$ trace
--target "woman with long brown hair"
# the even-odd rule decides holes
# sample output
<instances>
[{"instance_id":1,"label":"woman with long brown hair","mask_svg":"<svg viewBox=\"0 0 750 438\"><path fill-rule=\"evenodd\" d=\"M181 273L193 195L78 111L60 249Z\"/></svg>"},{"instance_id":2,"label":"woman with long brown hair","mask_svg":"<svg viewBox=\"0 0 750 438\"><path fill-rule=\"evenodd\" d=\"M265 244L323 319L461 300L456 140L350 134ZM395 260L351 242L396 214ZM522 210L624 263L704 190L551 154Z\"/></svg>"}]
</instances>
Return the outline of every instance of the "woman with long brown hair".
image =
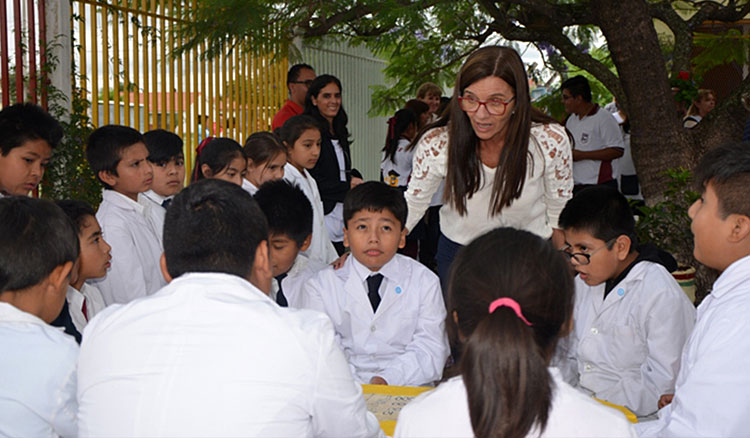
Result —
<instances>
[{"instance_id":1,"label":"woman with long brown hair","mask_svg":"<svg viewBox=\"0 0 750 438\"><path fill-rule=\"evenodd\" d=\"M527 230L545 238L551 238L557 246L562 246L562 231L557 229L557 219L566 202L572 195L572 164L570 144L563 126L531 106L527 78L521 58L514 49L500 46L480 48L469 56L459 72L447 113L422 134L417 142L411 179L406 194L409 211L406 227L411 230L422 216L441 181L445 180L444 204L440 212L441 237L438 246L438 272L443 281L452 260L459 248L485 232L498 227L507 226Z\"/></svg>"},{"instance_id":2,"label":"woman with long brown hair","mask_svg":"<svg viewBox=\"0 0 750 438\"><path fill-rule=\"evenodd\" d=\"M463 342L463 352L459 366L460 374L411 402L400 412L395 437L447 437L518 438L528 436L596 437L635 436L623 414L600 404L566 383L559 370L549 366L559 338L566 335L572 326L574 286L566 260L550 243L531 233L510 228L500 228L479 237L460 251L452 267L448 289L448 325L451 335Z\"/></svg>"}]
</instances>

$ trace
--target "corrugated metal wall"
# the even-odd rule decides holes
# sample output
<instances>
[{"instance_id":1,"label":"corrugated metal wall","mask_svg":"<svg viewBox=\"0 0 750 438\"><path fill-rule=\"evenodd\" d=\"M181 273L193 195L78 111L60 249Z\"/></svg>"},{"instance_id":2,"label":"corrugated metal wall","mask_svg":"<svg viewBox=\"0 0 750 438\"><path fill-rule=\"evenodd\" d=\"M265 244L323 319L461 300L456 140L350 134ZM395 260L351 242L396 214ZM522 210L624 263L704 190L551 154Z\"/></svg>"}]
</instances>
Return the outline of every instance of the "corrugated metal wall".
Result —
<instances>
[{"instance_id":1,"label":"corrugated metal wall","mask_svg":"<svg viewBox=\"0 0 750 438\"><path fill-rule=\"evenodd\" d=\"M323 46L302 45L302 61L314 67L317 74L331 74L339 78L342 83L343 104L349 118L348 126L353 142L351 149L353 166L362 172L365 180L379 180L381 150L384 144L387 129L385 117L369 117L367 113L370 107L372 91L369 86L386 83L382 72L387 62L376 58L364 47L349 47L327 41Z\"/></svg>"}]
</instances>

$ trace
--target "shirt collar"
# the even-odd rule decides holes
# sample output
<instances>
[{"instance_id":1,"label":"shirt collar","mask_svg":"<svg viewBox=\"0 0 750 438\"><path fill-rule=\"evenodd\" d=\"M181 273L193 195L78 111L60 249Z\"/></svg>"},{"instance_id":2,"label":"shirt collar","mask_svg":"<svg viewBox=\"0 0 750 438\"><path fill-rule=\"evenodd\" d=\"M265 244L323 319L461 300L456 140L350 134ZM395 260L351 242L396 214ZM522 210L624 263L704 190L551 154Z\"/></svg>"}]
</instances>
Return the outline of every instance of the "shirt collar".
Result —
<instances>
[{"instance_id":1,"label":"shirt collar","mask_svg":"<svg viewBox=\"0 0 750 438\"><path fill-rule=\"evenodd\" d=\"M351 260L353 270L361 282L365 282L370 275L381 274L386 278L396 281L398 266L396 259L399 255L397 254L376 272L372 271L359 262L351 253L348 258Z\"/></svg>"},{"instance_id":2,"label":"shirt collar","mask_svg":"<svg viewBox=\"0 0 750 438\"><path fill-rule=\"evenodd\" d=\"M120 193L113 190L105 189L102 194L103 200L110 202L120 208L127 210L131 210L143 215L145 211L146 207L142 204L139 203ZM140 198L143 197L143 193L139 193L138 197Z\"/></svg>"},{"instance_id":3,"label":"shirt collar","mask_svg":"<svg viewBox=\"0 0 750 438\"><path fill-rule=\"evenodd\" d=\"M138 196L140 197L138 198L145 197L156 203L160 206L166 199L173 198L171 197L167 197L160 195L152 190L150 189Z\"/></svg>"},{"instance_id":4,"label":"shirt collar","mask_svg":"<svg viewBox=\"0 0 750 438\"><path fill-rule=\"evenodd\" d=\"M0 322L22 322L48 326L48 324L38 317L27 312L23 311L8 303L0 302Z\"/></svg>"},{"instance_id":5,"label":"shirt collar","mask_svg":"<svg viewBox=\"0 0 750 438\"><path fill-rule=\"evenodd\" d=\"M252 195L253 195L258 191L258 187L257 187L251 182L247 179L243 177L242 180L242 188L246 191Z\"/></svg>"},{"instance_id":6,"label":"shirt collar","mask_svg":"<svg viewBox=\"0 0 750 438\"><path fill-rule=\"evenodd\" d=\"M289 99L287 100L287 104L295 113L295 115L301 115L303 112L303 108L295 102Z\"/></svg>"},{"instance_id":7,"label":"shirt collar","mask_svg":"<svg viewBox=\"0 0 750 438\"><path fill-rule=\"evenodd\" d=\"M724 270L715 282L712 289L711 295L718 298L746 284L750 281L750 256L746 256L732 263L728 268Z\"/></svg>"}]
</instances>

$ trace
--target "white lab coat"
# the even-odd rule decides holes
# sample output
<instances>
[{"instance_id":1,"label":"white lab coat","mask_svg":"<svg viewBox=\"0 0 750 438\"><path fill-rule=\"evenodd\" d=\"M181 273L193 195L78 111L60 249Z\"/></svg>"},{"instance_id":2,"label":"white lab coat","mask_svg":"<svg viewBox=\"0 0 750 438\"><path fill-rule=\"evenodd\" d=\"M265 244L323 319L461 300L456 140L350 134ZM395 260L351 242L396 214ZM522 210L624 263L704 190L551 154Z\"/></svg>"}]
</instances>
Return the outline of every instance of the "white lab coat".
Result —
<instances>
[{"instance_id":1,"label":"white lab coat","mask_svg":"<svg viewBox=\"0 0 750 438\"><path fill-rule=\"evenodd\" d=\"M79 362L79 430L81 436L167 436L171 437L236 436L300 437L305 436L378 436L382 434L375 416L367 412L361 388L353 380L344 356L336 344L334 332L325 315L304 310L279 308L268 296L240 277L218 273L193 273L180 276L156 294L122 305L111 306L94 318L85 329Z\"/></svg>"},{"instance_id":2,"label":"white lab coat","mask_svg":"<svg viewBox=\"0 0 750 438\"><path fill-rule=\"evenodd\" d=\"M379 272L385 276L379 290L382 299L375 314L369 301L366 279L372 272L359 263L354 256L349 256L341 269L335 271L331 266L320 272L305 284L302 307L324 311L332 321L343 350L348 358L356 380L366 384L374 376L382 376L390 385L415 386L430 384L440 378L449 352L445 326L446 312L438 277L417 261L397 253Z\"/></svg>"},{"instance_id":3,"label":"white lab coat","mask_svg":"<svg viewBox=\"0 0 750 438\"><path fill-rule=\"evenodd\" d=\"M166 213L166 209L161 205L167 198L158 194L152 190L148 190L140 195L138 198L138 202L145 207L148 212L151 225L156 234L163 249L163 231Z\"/></svg>"},{"instance_id":4,"label":"white lab coat","mask_svg":"<svg viewBox=\"0 0 750 438\"><path fill-rule=\"evenodd\" d=\"M258 188L254 184L245 178L243 178L242 181L242 188L246 191L252 196L254 196L256 192L257 194Z\"/></svg>"},{"instance_id":5,"label":"white lab coat","mask_svg":"<svg viewBox=\"0 0 750 438\"><path fill-rule=\"evenodd\" d=\"M461 376L457 376L443 383L434 390L424 393L406 405L401 411L399 415L394 437L433 438L444 437L448 438L475 437L471 423L466 389ZM636 437L635 433L631 425L622 413L595 401L566 384L556 368L548 368L554 382L554 392L547 425L540 437ZM527 436L536 437L540 436L536 427Z\"/></svg>"},{"instance_id":6,"label":"white lab coat","mask_svg":"<svg viewBox=\"0 0 750 438\"><path fill-rule=\"evenodd\" d=\"M297 185L305 194L312 205L313 213L313 224L312 237L310 247L302 253L308 257L316 259L325 264L331 263L339 257L330 239L325 222L325 216L322 202L317 185L315 180L305 168L303 174L289 163L284 166L284 179Z\"/></svg>"},{"instance_id":7,"label":"white lab coat","mask_svg":"<svg viewBox=\"0 0 750 438\"><path fill-rule=\"evenodd\" d=\"M94 286L84 283L83 284L80 291L75 289L72 285L68 285L66 293L66 299L68 303L68 310L72 321L77 331L82 334L88 321L106 307L106 305L100 291ZM82 308L85 299L87 315L84 316Z\"/></svg>"},{"instance_id":8,"label":"white lab coat","mask_svg":"<svg viewBox=\"0 0 750 438\"><path fill-rule=\"evenodd\" d=\"M750 257L745 257L731 264L714 283L712 292L702 302L698 308L696 325L684 348L672 403L659 411L659 420L637 424L637 430L641 436L685 437L690 436L719 437L737 437L750 435Z\"/></svg>"},{"instance_id":9,"label":"white lab coat","mask_svg":"<svg viewBox=\"0 0 750 438\"><path fill-rule=\"evenodd\" d=\"M0 437L77 437L76 415L77 411L76 392L76 365L79 349L74 339L57 327L52 327L36 316L21 310L7 303L0 302L0 400Z\"/></svg>"},{"instance_id":10,"label":"white lab coat","mask_svg":"<svg viewBox=\"0 0 750 438\"><path fill-rule=\"evenodd\" d=\"M292 266L288 272L286 277L282 280L282 288L289 307L301 308L301 304L304 285L310 278L328 266L315 259L310 258L299 252ZM278 293L279 287L277 280L273 278L270 296L275 302Z\"/></svg>"},{"instance_id":11,"label":"white lab coat","mask_svg":"<svg viewBox=\"0 0 750 438\"><path fill-rule=\"evenodd\" d=\"M114 303L126 303L136 298L154 293L166 284L161 272L159 262L162 252L161 242L153 226L149 204L136 202L121 194L112 190L103 190L103 200L97 212L96 217L102 229L103 237L111 247L111 267L103 279L89 281L100 290L107 305ZM144 195L139 194L139 199Z\"/></svg>"},{"instance_id":12,"label":"white lab coat","mask_svg":"<svg viewBox=\"0 0 750 438\"><path fill-rule=\"evenodd\" d=\"M680 353L695 321L695 309L674 279L661 265L643 260L635 265L625 278L603 299L605 283L591 287L578 278L575 279L576 293L574 313L574 330L557 351L563 355L563 364L567 367L569 383L576 385L598 398L626 407L640 417L656 412L659 396L672 392L679 367Z\"/></svg>"}]
</instances>

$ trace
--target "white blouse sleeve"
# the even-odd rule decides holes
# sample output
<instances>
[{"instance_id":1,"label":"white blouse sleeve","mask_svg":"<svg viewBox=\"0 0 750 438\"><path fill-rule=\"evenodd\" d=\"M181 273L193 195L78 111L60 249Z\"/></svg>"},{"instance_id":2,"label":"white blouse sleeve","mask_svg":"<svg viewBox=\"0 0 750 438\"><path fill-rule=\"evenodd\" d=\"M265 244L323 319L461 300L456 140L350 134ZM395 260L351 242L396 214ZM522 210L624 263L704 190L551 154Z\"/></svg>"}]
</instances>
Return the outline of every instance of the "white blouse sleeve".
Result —
<instances>
[{"instance_id":1,"label":"white blouse sleeve","mask_svg":"<svg viewBox=\"0 0 750 438\"><path fill-rule=\"evenodd\" d=\"M447 156L448 134L447 127L439 127L426 132L415 146L411 176L405 195L408 208L408 214L406 228L412 230L429 206L433 195L438 189L446 174L447 164Z\"/></svg>"},{"instance_id":2,"label":"white blouse sleeve","mask_svg":"<svg viewBox=\"0 0 750 438\"><path fill-rule=\"evenodd\" d=\"M550 225L554 228L559 228L558 223L559 216L568 200L572 197L573 181L572 157L570 141L563 127L557 124L546 124L532 126L531 134L535 139L545 159L544 184L544 200Z\"/></svg>"}]
</instances>

